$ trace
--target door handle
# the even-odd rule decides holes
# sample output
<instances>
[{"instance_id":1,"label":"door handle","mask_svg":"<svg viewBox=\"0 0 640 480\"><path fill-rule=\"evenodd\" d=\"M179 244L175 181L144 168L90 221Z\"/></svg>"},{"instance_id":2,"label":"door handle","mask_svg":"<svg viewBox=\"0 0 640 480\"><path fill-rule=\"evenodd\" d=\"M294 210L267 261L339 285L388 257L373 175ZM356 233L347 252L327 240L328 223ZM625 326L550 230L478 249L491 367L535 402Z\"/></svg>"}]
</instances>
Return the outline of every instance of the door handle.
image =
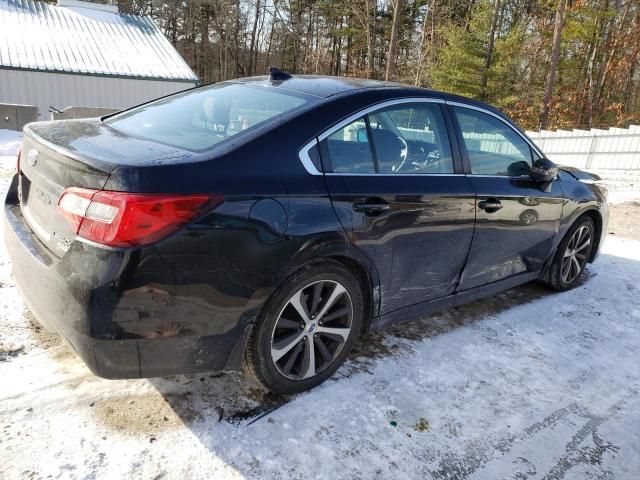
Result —
<instances>
[{"instance_id":1,"label":"door handle","mask_svg":"<svg viewBox=\"0 0 640 480\"><path fill-rule=\"evenodd\" d=\"M372 199L368 199L362 202L357 202L353 204L353 210L357 212L362 212L366 214L374 215L382 213L390 209L389 203L382 199L376 200Z\"/></svg>"},{"instance_id":2,"label":"door handle","mask_svg":"<svg viewBox=\"0 0 640 480\"><path fill-rule=\"evenodd\" d=\"M503 206L500 201L491 197L479 202L478 205L479 208L484 210L488 213L493 213L503 208Z\"/></svg>"}]
</instances>

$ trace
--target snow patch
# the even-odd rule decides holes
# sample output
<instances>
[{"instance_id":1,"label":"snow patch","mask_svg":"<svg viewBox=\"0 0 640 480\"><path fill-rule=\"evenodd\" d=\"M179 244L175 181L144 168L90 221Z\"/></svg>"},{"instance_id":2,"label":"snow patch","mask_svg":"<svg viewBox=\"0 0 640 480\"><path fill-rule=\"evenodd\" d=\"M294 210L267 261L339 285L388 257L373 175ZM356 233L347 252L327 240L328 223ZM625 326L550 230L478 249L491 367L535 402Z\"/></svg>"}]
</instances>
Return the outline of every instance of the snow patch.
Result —
<instances>
[{"instance_id":1,"label":"snow patch","mask_svg":"<svg viewBox=\"0 0 640 480\"><path fill-rule=\"evenodd\" d=\"M11 479L23 476L75 478L274 478L522 478L528 476L562 478L607 477L632 480L640 469L640 370L637 363L640 350L640 286L640 242L609 237L597 262L590 266L585 284L570 292L554 293L538 285L531 284L365 338L359 343L358 352L332 379L308 393L274 403L271 395L238 376L196 375L147 380L109 381L94 377L66 345L42 343L27 319L9 275L7 257L0 255L0 334L25 346L22 352L0 363L0 424L4 446L0 453L0 477Z\"/></svg>"},{"instance_id":2,"label":"snow patch","mask_svg":"<svg viewBox=\"0 0 640 480\"><path fill-rule=\"evenodd\" d=\"M275 397L239 375L188 375L165 378L109 381L95 377L58 336L45 333L24 306L11 277L10 264L4 243L0 241L0 343L12 352L0 357L0 478L187 478L191 479L280 478L436 478L440 479L553 478L609 478L637 480L640 462L640 242L609 236L596 263L589 265L584 283L574 290L558 294L534 283L370 335L358 342L349 362L331 379L309 393L286 399ZM0 178L0 193L7 189L8 177Z\"/></svg>"},{"instance_id":3,"label":"snow patch","mask_svg":"<svg viewBox=\"0 0 640 480\"><path fill-rule=\"evenodd\" d=\"M619 170L603 169L601 170L590 170L595 174L599 175L602 179L601 183L604 185L608 192L608 201L612 204L618 204L636 201L640 201L640 170Z\"/></svg>"},{"instance_id":4,"label":"snow patch","mask_svg":"<svg viewBox=\"0 0 640 480\"><path fill-rule=\"evenodd\" d=\"M22 142L23 134L21 131L10 130L4 129L0 129L0 157L5 156L16 156Z\"/></svg>"}]
</instances>

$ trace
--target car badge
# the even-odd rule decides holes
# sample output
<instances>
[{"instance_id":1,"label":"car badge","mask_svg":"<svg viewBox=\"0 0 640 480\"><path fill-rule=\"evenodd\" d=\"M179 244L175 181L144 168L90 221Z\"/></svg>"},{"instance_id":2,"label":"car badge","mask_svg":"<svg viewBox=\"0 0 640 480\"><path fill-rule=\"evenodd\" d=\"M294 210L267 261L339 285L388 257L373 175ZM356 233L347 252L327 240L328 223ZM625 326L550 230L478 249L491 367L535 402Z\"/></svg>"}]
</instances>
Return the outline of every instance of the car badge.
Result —
<instances>
[{"instance_id":1,"label":"car badge","mask_svg":"<svg viewBox=\"0 0 640 480\"><path fill-rule=\"evenodd\" d=\"M39 152L35 149L31 149L28 153L27 160L29 165L33 167L35 167L38 161Z\"/></svg>"}]
</instances>

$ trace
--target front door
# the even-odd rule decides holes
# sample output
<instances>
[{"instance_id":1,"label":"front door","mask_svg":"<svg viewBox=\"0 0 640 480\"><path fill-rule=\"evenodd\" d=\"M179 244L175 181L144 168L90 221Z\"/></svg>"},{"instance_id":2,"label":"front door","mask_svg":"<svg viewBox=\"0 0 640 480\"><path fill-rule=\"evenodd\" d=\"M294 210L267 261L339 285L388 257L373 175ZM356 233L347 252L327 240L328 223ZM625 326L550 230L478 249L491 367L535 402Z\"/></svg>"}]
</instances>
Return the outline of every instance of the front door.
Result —
<instances>
[{"instance_id":1,"label":"front door","mask_svg":"<svg viewBox=\"0 0 640 480\"><path fill-rule=\"evenodd\" d=\"M442 103L424 102L391 104L344 122L320 137L320 149L326 182L335 209L354 244L374 262L380 276L380 313L384 314L403 307L449 294L455 290L471 244L474 226L474 192L466 176L455 168L448 132L453 130L445 123Z\"/></svg>"},{"instance_id":2,"label":"front door","mask_svg":"<svg viewBox=\"0 0 640 480\"><path fill-rule=\"evenodd\" d=\"M560 182L556 180L549 185L541 185L530 179L532 161L537 155L524 138L502 119L490 113L461 106L451 106L450 108L460 128L461 148L469 174L468 178L477 194L477 213L476 228L468 260L462 275L459 290L464 290L497 281L521 273L540 271L549 255L561 221L564 196Z\"/></svg>"}]
</instances>

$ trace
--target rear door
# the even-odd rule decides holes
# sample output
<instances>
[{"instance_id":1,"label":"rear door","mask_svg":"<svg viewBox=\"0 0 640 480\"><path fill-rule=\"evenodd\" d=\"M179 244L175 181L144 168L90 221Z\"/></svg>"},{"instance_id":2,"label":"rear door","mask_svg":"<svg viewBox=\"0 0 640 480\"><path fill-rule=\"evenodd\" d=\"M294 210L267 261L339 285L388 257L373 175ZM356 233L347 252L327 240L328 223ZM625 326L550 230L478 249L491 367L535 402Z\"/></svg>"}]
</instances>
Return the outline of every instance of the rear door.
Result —
<instances>
[{"instance_id":1,"label":"rear door","mask_svg":"<svg viewBox=\"0 0 640 480\"><path fill-rule=\"evenodd\" d=\"M549 185L542 185L530 179L532 162L538 155L527 140L504 119L492 112L463 104L455 104L449 106L453 120L459 127L458 133L463 157L468 173L468 178L477 194L477 216L476 227L469 257L461 278L459 291L498 281L518 274L539 272L550 253L561 222L564 197L560 183L556 180Z\"/></svg>"},{"instance_id":2,"label":"rear door","mask_svg":"<svg viewBox=\"0 0 640 480\"><path fill-rule=\"evenodd\" d=\"M352 238L354 245L370 257L376 266L381 280L381 314L424 301L444 296L454 291L470 247L474 225L474 191L462 170L462 164L454 162L457 147L450 144L452 130L442 102L420 99L387 102L345 120L319 137L321 157L327 186L336 212Z\"/></svg>"}]
</instances>

